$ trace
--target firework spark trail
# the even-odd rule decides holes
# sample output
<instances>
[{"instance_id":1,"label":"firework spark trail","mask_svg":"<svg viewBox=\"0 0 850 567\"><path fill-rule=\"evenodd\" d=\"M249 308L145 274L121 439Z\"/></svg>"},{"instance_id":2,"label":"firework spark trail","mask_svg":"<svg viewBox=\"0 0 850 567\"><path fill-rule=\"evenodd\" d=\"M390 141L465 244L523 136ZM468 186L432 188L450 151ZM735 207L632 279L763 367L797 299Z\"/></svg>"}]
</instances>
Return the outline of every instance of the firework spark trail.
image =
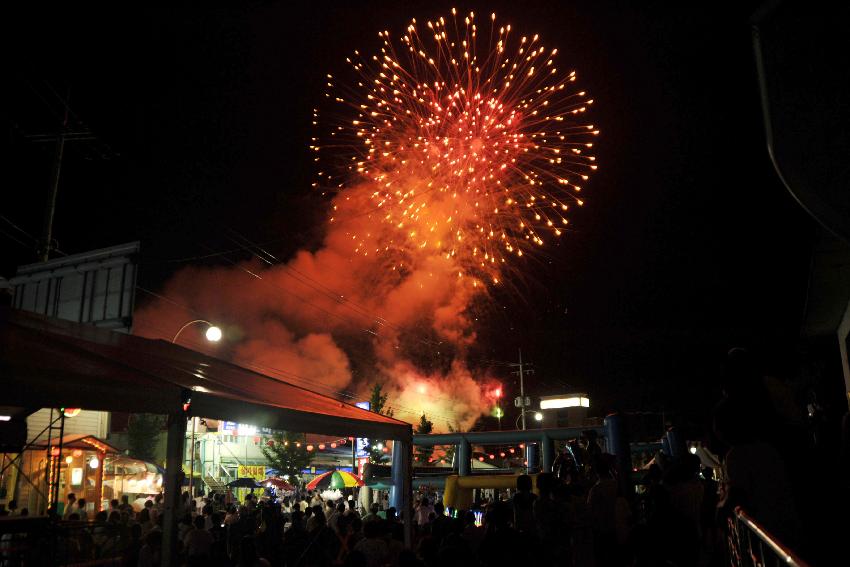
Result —
<instances>
[{"instance_id":1,"label":"firework spark trail","mask_svg":"<svg viewBox=\"0 0 850 567\"><path fill-rule=\"evenodd\" d=\"M328 76L326 96L346 109L323 139L316 139L312 149L330 157L327 171L322 171L317 186L331 186L345 192L367 193L354 198L357 205L341 211L336 204L332 222L362 213L394 229L388 232L376 228L368 234L351 232L354 253L387 255L396 270L420 257L438 253L456 264L458 278L469 274L475 287L480 279L498 283L508 255L520 256L552 236L560 236L568 222L566 212L573 203L581 205L581 185L596 168L595 157L588 154L598 129L577 121L593 102L584 91L575 90L576 72L560 73L555 62L558 51L543 45L538 36L514 38L510 25L497 27L495 14L490 15L487 47L479 47L476 19L472 12L459 23L454 10L452 17L429 21L421 29L415 19L394 43L388 31L379 32L384 44L379 53L367 59L358 52L348 60L356 76L351 83Z\"/></svg>"},{"instance_id":2,"label":"firework spark trail","mask_svg":"<svg viewBox=\"0 0 850 567\"><path fill-rule=\"evenodd\" d=\"M163 295L224 326L226 339L213 352L242 364L290 380L324 391L351 390L363 397L375 382L383 382L398 417L415 422L424 411L438 428L468 427L493 408L493 376L469 361L469 347L476 342L475 318L469 307L524 262L521 256L559 235L567 221L565 214L579 199L582 182L597 165L588 153L597 130L578 121L592 101L574 87L576 73L560 73L555 64L556 49L547 48L537 36L514 38L510 26L497 27L492 16L480 47L474 14L459 20L453 17L410 27L397 41L382 31L383 47L374 58L352 58L353 82L327 80L330 105L344 109L325 137L312 145L322 158L321 188L331 191L333 213L321 244L315 249L299 251L284 264L262 266L255 262L211 268L189 267L176 274L163 290ZM159 302L142 307L134 317L136 332L153 337L167 337L187 319L172 303ZM212 349L201 341L195 348Z\"/></svg>"}]
</instances>

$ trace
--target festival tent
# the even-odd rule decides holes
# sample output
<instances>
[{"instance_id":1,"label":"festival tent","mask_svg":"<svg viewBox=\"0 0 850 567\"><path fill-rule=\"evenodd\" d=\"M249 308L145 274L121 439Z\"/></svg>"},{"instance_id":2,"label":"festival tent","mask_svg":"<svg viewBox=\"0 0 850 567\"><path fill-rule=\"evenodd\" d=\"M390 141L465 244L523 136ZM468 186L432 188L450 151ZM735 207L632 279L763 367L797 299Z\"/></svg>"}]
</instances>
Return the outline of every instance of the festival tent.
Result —
<instances>
[{"instance_id":1,"label":"festival tent","mask_svg":"<svg viewBox=\"0 0 850 567\"><path fill-rule=\"evenodd\" d=\"M394 479L401 505L408 510L411 490L412 429L410 424L356 407L277 379L163 340L153 340L3 307L0 311L0 388L4 407L21 408L22 416L39 408L79 407L93 410L164 414L169 416L168 443L169 474L166 480L166 501L177 496L187 417L196 416L253 424L258 427L341 436L392 439L401 447L394 457ZM164 546L171 552L172 539L165 535Z\"/></svg>"},{"instance_id":2,"label":"festival tent","mask_svg":"<svg viewBox=\"0 0 850 567\"><path fill-rule=\"evenodd\" d=\"M342 436L372 437L410 441L413 429L407 423L344 403L329 397L162 340L153 340L0 307L0 384L4 405L28 408L55 407L79 407L95 410L169 414L182 411L183 402L189 401L191 415L251 424L259 427Z\"/></svg>"}]
</instances>

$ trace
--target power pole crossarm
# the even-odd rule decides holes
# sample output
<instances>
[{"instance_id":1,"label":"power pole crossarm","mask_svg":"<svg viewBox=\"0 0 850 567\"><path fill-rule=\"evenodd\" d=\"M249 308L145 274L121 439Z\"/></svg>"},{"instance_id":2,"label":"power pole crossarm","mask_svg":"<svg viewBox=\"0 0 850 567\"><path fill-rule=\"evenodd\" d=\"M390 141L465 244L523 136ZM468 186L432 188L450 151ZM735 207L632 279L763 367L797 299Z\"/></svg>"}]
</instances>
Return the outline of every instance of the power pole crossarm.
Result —
<instances>
[{"instance_id":1,"label":"power pole crossarm","mask_svg":"<svg viewBox=\"0 0 850 567\"><path fill-rule=\"evenodd\" d=\"M526 430L526 420L525 416L526 410L526 406L531 405L526 403L526 397L524 391L524 374L527 372L531 373L532 371L525 370L523 362L521 349L518 349L519 358L518 363L512 363L508 366L514 367L518 367L518 370L513 372L514 374L518 374L519 378L520 390L519 406L521 410L521 416L522 430ZM531 366L529 364L525 366Z\"/></svg>"}]
</instances>

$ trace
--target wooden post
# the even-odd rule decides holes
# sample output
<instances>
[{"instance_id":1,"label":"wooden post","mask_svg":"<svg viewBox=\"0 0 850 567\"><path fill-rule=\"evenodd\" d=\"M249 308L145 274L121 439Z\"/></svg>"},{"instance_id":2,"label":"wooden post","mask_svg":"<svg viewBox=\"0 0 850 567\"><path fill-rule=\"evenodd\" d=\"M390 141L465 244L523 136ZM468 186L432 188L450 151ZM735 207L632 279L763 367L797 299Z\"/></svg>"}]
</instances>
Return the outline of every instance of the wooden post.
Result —
<instances>
[{"instance_id":1,"label":"wooden post","mask_svg":"<svg viewBox=\"0 0 850 567\"><path fill-rule=\"evenodd\" d=\"M97 455L99 462L95 477L95 493L97 500L95 507L95 513L96 513L102 510L103 480L105 461L105 453L98 452Z\"/></svg>"}]
</instances>

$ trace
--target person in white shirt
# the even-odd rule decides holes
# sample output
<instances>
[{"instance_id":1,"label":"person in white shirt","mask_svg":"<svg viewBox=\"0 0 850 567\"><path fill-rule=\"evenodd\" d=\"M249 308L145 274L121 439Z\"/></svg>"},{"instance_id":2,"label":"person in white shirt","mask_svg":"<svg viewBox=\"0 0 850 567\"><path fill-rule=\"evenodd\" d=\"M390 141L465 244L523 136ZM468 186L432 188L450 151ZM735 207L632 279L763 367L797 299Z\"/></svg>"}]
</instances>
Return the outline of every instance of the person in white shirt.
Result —
<instances>
[{"instance_id":1,"label":"person in white shirt","mask_svg":"<svg viewBox=\"0 0 850 567\"><path fill-rule=\"evenodd\" d=\"M63 519L67 520L71 514L75 512L74 505L76 501L76 495L73 493L69 493L67 499L67 503L64 508L63 513Z\"/></svg>"},{"instance_id":2,"label":"person in white shirt","mask_svg":"<svg viewBox=\"0 0 850 567\"><path fill-rule=\"evenodd\" d=\"M318 491L317 491L315 492L314 492L311 500L310 501L310 507L318 505L321 506L323 503L323 501Z\"/></svg>"}]
</instances>

